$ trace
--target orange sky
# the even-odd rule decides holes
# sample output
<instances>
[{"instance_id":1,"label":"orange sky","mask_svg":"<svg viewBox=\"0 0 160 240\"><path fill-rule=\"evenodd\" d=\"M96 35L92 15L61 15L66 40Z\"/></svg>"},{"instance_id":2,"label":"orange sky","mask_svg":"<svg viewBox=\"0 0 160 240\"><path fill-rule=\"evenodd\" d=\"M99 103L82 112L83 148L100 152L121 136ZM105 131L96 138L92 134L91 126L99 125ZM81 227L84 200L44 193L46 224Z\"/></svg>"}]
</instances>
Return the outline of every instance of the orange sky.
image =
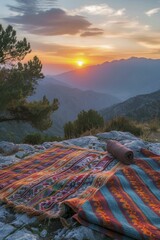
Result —
<instances>
[{"instance_id":1,"label":"orange sky","mask_svg":"<svg viewBox=\"0 0 160 240\"><path fill-rule=\"evenodd\" d=\"M81 67L77 65L77 61L84 62L83 66L93 65L112 60L133 57L160 58L160 1L156 0L152 1L148 0L136 0L132 1L124 0L80 0L73 1L59 0L32 0L29 5L26 0L7 0L9 1L1 0L0 4L2 24L6 26L9 24L13 25L17 32L19 38L26 37L31 44L32 52L26 59L26 60L36 55L40 58L43 64L43 69L46 74L55 74Z\"/></svg>"}]
</instances>

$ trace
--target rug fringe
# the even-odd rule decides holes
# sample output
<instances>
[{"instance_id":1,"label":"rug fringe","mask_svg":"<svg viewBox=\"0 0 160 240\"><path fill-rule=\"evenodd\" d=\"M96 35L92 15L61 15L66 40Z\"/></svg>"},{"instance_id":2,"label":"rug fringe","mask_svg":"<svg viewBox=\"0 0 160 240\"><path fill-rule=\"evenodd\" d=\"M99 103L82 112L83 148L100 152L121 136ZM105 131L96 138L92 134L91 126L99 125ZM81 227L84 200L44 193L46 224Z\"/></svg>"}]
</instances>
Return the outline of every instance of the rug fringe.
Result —
<instances>
[{"instance_id":1,"label":"rug fringe","mask_svg":"<svg viewBox=\"0 0 160 240\"><path fill-rule=\"evenodd\" d=\"M49 219L47 220L56 219L61 219L63 214L65 210L65 209L64 205L60 205L60 209L59 212L53 215L47 212L43 212L38 210L36 210L28 206L22 205L16 205L11 201L6 198L4 198L0 200L2 201L0 202L4 203L6 208L12 208L15 212L20 213L24 213L29 214L27 215L31 217L35 216L39 219L37 220L43 221ZM69 226L67 222L66 224L64 219L62 219L62 223L63 225L68 227Z\"/></svg>"},{"instance_id":2,"label":"rug fringe","mask_svg":"<svg viewBox=\"0 0 160 240\"><path fill-rule=\"evenodd\" d=\"M68 220L62 217L60 217L60 220L63 226L63 227L70 228L71 226L72 225L68 223L70 222L66 221Z\"/></svg>"},{"instance_id":3,"label":"rug fringe","mask_svg":"<svg viewBox=\"0 0 160 240\"><path fill-rule=\"evenodd\" d=\"M15 206L14 210L15 208L16 212L21 213L24 212L22 213L26 213L30 216L39 216L41 213L39 211L32 209L34 208L27 207L23 205L17 205L19 206Z\"/></svg>"},{"instance_id":4,"label":"rug fringe","mask_svg":"<svg viewBox=\"0 0 160 240\"><path fill-rule=\"evenodd\" d=\"M38 220L42 221L46 220L50 220L53 219L53 216L47 213L42 213L38 216Z\"/></svg>"},{"instance_id":5,"label":"rug fringe","mask_svg":"<svg viewBox=\"0 0 160 240\"><path fill-rule=\"evenodd\" d=\"M2 199L1 201L6 204L5 207L8 208L12 208L15 212L20 213L24 213L29 214L27 215L31 217L35 216L38 216L42 214L41 212L30 207L22 205L14 205L12 201L11 201L6 198Z\"/></svg>"}]
</instances>

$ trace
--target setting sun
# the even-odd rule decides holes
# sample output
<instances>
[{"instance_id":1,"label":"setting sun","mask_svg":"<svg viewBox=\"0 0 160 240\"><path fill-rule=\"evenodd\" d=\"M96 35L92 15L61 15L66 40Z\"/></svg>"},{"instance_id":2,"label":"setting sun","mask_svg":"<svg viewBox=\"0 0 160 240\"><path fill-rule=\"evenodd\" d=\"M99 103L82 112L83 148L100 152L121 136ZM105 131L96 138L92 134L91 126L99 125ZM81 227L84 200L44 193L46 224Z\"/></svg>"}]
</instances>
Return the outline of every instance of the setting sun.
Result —
<instances>
[{"instance_id":1,"label":"setting sun","mask_svg":"<svg viewBox=\"0 0 160 240\"><path fill-rule=\"evenodd\" d=\"M81 67L85 64L83 60L79 60L76 62L79 67Z\"/></svg>"}]
</instances>

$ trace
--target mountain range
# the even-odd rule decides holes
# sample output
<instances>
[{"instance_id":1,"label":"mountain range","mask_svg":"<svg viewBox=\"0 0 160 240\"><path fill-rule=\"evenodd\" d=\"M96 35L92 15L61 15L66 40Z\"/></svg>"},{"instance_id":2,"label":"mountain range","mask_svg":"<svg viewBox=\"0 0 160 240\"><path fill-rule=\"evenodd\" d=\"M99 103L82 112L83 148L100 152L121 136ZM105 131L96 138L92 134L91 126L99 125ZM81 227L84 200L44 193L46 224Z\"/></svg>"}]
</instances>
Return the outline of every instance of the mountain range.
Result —
<instances>
[{"instance_id":1,"label":"mountain range","mask_svg":"<svg viewBox=\"0 0 160 240\"><path fill-rule=\"evenodd\" d=\"M45 94L49 100L52 102L53 98L58 98L60 103L59 109L55 112L52 115L53 122L53 126L48 130L45 132L55 135L63 136L63 127L66 122L75 120L79 112L83 110L88 110L90 109L99 110L107 106L108 107L116 103L120 102L120 99L105 93L100 93L92 91L83 91L75 88L71 88L66 85L63 85L63 83L57 83L56 79L50 78L48 76L48 78L42 81L37 88L36 93L36 94L29 99L33 100L37 100L42 99L42 98Z\"/></svg>"},{"instance_id":2,"label":"mountain range","mask_svg":"<svg viewBox=\"0 0 160 240\"><path fill-rule=\"evenodd\" d=\"M120 116L124 116L129 117L132 119L140 121L148 121L154 119L154 118L159 119L160 119L160 90L157 91L150 94L140 95L133 97L121 103L117 104L114 105L108 108L106 108L100 111L100 114L104 117L105 121L107 121L115 117Z\"/></svg>"},{"instance_id":3,"label":"mountain range","mask_svg":"<svg viewBox=\"0 0 160 240\"><path fill-rule=\"evenodd\" d=\"M110 62L106 62L102 64L84 68L72 71L59 75L55 76L56 79L64 82L69 84L73 87L98 91L108 93L124 100L125 100L136 95L150 93L160 89L160 59L155 59L137 58L133 57L126 60L118 60Z\"/></svg>"},{"instance_id":4,"label":"mountain range","mask_svg":"<svg viewBox=\"0 0 160 240\"><path fill-rule=\"evenodd\" d=\"M53 126L45 132L45 133L57 136L63 136L63 127L66 122L75 120L79 111L92 109L97 110L104 116L105 120L108 120L119 115L129 116L134 119L146 121L155 117L160 117L160 60L147 59L141 58L130 58L132 59L108 62L95 66L84 68L59 75L54 77L48 76L40 82L37 87L35 95L29 98L29 100L39 100L45 95L51 102L53 98L59 98L60 106L58 110L52 114ZM29 133L35 131L29 124L13 122L11 123L0 123L0 139L21 141L24 136Z\"/></svg>"},{"instance_id":5,"label":"mountain range","mask_svg":"<svg viewBox=\"0 0 160 240\"><path fill-rule=\"evenodd\" d=\"M74 88L69 87L69 85L62 82L58 81L52 77L47 77L41 81L37 87L36 92L33 96L29 98L30 101L34 100L38 100L42 99L44 95L51 101L55 98L59 98L58 99L60 103L59 109L52 114L53 126L44 132L47 134L58 136L63 136L63 127L66 122L75 120L79 112L83 110L88 110L90 109L99 110L107 106L108 107L121 101L117 98L105 93L100 93L92 91L84 91ZM0 140L8 140L21 142L24 136L32 132L37 131L31 127L28 123L16 122L4 122L0 124Z\"/></svg>"}]
</instances>

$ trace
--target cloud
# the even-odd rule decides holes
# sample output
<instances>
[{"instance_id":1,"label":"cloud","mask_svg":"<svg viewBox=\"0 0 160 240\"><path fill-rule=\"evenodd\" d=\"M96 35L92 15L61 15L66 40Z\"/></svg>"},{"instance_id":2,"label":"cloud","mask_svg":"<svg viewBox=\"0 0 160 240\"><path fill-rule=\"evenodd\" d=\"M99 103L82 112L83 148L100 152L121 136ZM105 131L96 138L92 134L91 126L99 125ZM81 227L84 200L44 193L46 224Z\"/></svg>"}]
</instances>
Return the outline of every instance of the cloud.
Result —
<instances>
[{"instance_id":1,"label":"cloud","mask_svg":"<svg viewBox=\"0 0 160 240\"><path fill-rule=\"evenodd\" d=\"M142 30L145 31L147 31L151 28L149 27L151 26L147 25L140 24L140 22L136 20L132 19L133 20L129 19L121 19L123 20L119 20L111 21L109 22L116 26L117 25L119 29L129 29L139 31L139 30L142 31Z\"/></svg>"},{"instance_id":2,"label":"cloud","mask_svg":"<svg viewBox=\"0 0 160 240\"><path fill-rule=\"evenodd\" d=\"M155 49L154 53L153 51L152 54L157 55L159 55L160 53L160 49Z\"/></svg>"},{"instance_id":3,"label":"cloud","mask_svg":"<svg viewBox=\"0 0 160 240\"><path fill-rule=\"evenodd\" d=\"M78 8L72 11L72 12L76 14L83 13L89 14L92 15L100 15L117 16L121 16L125 14L125 8L120 9L116 10L112 8L106 4L101 4L97 5L92 5L84 6L78 9Z\"/></svg>"},{"instance_id":4,"label":"cloud","mask_svg":"<svg viewBox=\"0 0 160 240\"><path fill-rule=\"evenodd\" d=\"M149 17L150 17L155 14L160 12L160 8L156 8L152 9L148 10L150 11L145 12L145 14Z\"/></svg>"},{"instance_id":5,"label":"cloud","mask_svg":"<svg viewBox=\"0 0 160 240\"><path fill-rule=\"evenodd\" d=\"M87 29L89 30L84 32L80 35L83 37L87 37L91 36L102 35L103 34L103 30L102 30L98 28L89 28L91 29Z\"/></svg>"},{"instance_id":6,"label":"cloud","mask_svg":"<svg viewBox=\"0 0 160 240\"><path fill-rule=\"evenodd\" d=\"M97 46L99 45L93 46L75 46L63 45L52 43L49 44L45 43L32 42L32 46L33 52L39 52L44 53L48 56L61 57L67 58L74 59L81 56L81 57L85 56L90 57L98 55L104 56L104 55L106 56L108 52L115 48L114 47L109 45L105 45Z\"/></svg>"},{"instance_id":7,"label":"cloud","mask_svg":"<svg viewBox=\"0 0 160 240\"><path fill-rule=\"evenodd\" d=\"M80 8L75 9L69 12L72 14L87 14L87 16L91 15L92 18L92 16L96 16L96 20L98 19L98 27L103 29L105 34L105 37L118 37L123 38L124 34L126 37L128 34L129 38L131 34L134 34L138 32L146 32L150 30L150 26L148 24L144 24L139 21L137 17L133 18L131 18L127 15L126 10L125 8L121 8L117 9L113 8L106 4L100 4L98 5L87 5ZM94 36L94 32L89 31L85 31L87 32L82 33L82 36ZM98 14L100 18L97 18Z\"/></svg>"},{"instance_id":8,"label":"cloud","mask_svg":"<svg viewBox=\"0 0 160 240\"><path fill-rule=\"evenodd\" d=\"M68 34L70 35L81 34L84 32L94 32L94 35L98 35L103 33L103 30L96 28L97 29L92 28L92 24L82 16L78 15L71 15L67 14L67 12L59 8L52 8L52 9L45 11L41 11L35 14L36 13L28 13L27 9L27 14L19 15L7 18L5 18L5 20L11 23L18 24L25 30L33 34L50 36L57 35L63 35Z\"/></svg>"},{"instance_id":9,"label":"cloud","mask_svg":"<svg viewBox=\"0 0 160 240\"><path fill-rule=\"evenodd\" d=\"M53 7L57 1L58 0L36 0L30 1L28 4L28 1L24 0L16 0L14 1L18 4L16 5L7 5L10 10L17 13L24 14L38 13L38 12L43 10L43 11L48 9L53 8Z\"/></svg>"},{"instance_id":10,"label":"cloud","mask_svg":"<svg viewBox=\"0 0 160 240\"><path fill-rule=\"evenodd\" d=\"M143 46L147 48L154 49L160 49L160 33L159 35L157 34L152 34L152 36L148 36L142 35L144 36L139 36L135 37L135 41L136 39L138 43Z\"/></svg>"},{"instance_id":11,"label":"cloud","mask_svg":"<svg viewBox=\"0 0 160 240\"><path fill-rule=\"evenodd\" d=\"M14 5L8 5L9 9L17 13L18 14L4 19L10 23L18 24L16 25L20 26L23 30L30 32L32 34L49 36L62 35L73 35L78 34L83 37L84 36L94 36L103 34L103 30L98 28L93 28L91 23L82 16L75 14L70 14L65 10L58 8L53 7L58 0L36 0L32 1L28 4L27 0L15 0L18 5L12 6Z\"/></svg>"},{"instance_id":12,"label":"cloud","mask_svg":"<svg viewBox=\"0 0 160 240\"><path fill-rule=\"evenodd\" d=\"M143 34L142 33L147 34L150 30L150 26L145 24L140 23L137 19L130 19L126 17L127 18L110 19L100 26L101 27L103 28L105 32L104 36L107 38L119 38L121 39L126 38L130 39L133 35L133 39L136 34L137 37L137 33Z\"/></svg>"}]
</instances>

